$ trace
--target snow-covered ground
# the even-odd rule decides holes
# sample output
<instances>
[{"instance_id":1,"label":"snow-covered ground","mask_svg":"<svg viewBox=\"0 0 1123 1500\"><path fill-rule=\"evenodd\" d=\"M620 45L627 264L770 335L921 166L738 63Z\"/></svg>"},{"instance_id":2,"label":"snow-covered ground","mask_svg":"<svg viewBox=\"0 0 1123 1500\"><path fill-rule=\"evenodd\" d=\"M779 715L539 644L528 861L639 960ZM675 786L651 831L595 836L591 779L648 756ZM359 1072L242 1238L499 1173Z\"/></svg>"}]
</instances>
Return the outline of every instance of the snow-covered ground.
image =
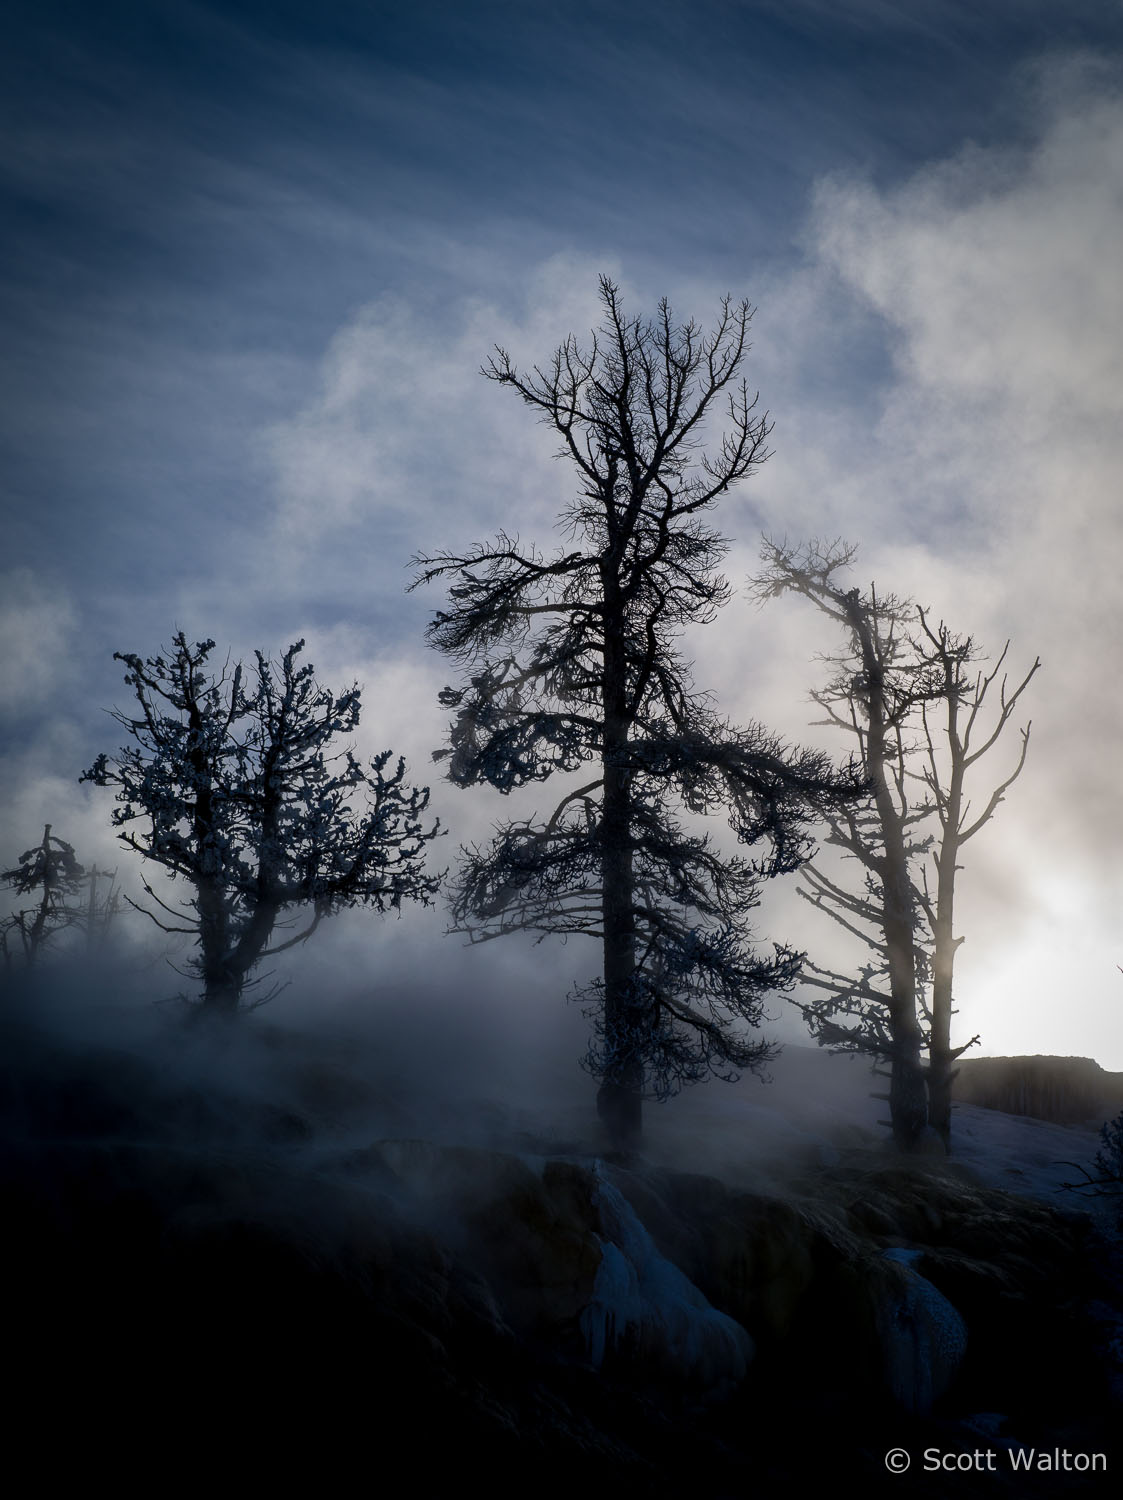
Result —
<instances>
[{"instance_id":1,"label":"snow-covered ground","mask_svg":"<svg viewBox=\"0 0 1123 1500\"><path fill-rule=\"evenodd\" d=\"M788 1047L771 1066L767 1082L748 1076L732 1084L717 1080L690 1088L664 1104L647 1106L645 1153L656 1162L762 1188L776 1187L814 1167L829 1167L842 1147L888 1148L887 1103L871 1096L885 1091L887 1081L872 1074L868 1062L807 1047ZM1080 1166L1092 1171L1099 1140L1097 1129L1062 1125L965 1104L955 1104L953 1116L953 1160L965 1165L986 1185L1031 1197L1064 1209L1084 1209L1108 1226L1115 1212L1106 1200L1064 1189L1064 1184L1081 1182ZM534 1109L528 1104L519 1112L528 1127L535 1112L545 1111L541 1128L594 1150L593 1085L579 1074L566 1079L559 1067L559 1090L542 1089Z\"/></svg>"}]
</instances>

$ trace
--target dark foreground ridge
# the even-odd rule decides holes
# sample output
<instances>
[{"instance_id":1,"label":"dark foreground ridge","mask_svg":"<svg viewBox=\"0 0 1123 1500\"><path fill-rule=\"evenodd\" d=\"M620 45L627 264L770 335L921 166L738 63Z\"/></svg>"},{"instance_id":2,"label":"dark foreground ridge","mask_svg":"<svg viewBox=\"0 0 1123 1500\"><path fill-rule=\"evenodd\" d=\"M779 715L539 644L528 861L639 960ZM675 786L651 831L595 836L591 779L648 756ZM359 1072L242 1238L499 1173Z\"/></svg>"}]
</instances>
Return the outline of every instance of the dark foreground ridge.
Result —
<instances>
[{"instance_id":1,"label":"dark foreground ridge","mask_svg":"<svg viewBox=\"0 0 1123 1500\"><path fill-rule=\"evenodd\" d=\"M177 1082L134 1053L68 1047L28 1032L8 1035L2 1072L3 1190L8 1258L9 1466L33 1466L42 1487L83 1475L150 1492L188 1474L215 1484L308 1480L330 1496L365 1474L373 1494L401 1468L389 1492L428 1494L475 1479L490 1495L775 1496L822 1484L887 1495L1058 1495L1118 1481L1118 1337L1123 1306L1116 1255L1085 1216L983 1188L950 1165L903 1164L875 1146L851 1146L804 1170L784 1198L634 1159L613 1162L524 1139L503 1150L404 1135L394 1101L373 1094L358 1072L308 1056L290 1037L269 1043L283 1091ZM1108 1472L1086 1472L1065 1455L1104 1455ZM907 1475L886 1471L889 1449L911 1456Z\"/></svg>"}]
</instances>

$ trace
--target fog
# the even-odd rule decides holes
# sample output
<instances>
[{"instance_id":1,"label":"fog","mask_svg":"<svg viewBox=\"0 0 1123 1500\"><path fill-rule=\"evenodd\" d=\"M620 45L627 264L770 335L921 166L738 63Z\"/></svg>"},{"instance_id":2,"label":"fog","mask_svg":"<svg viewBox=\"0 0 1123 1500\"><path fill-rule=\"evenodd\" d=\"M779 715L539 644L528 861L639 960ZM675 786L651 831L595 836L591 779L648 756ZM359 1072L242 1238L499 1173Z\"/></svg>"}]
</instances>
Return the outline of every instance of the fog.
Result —
<instances>
[{"instance_id":1,"label":"fog","mask_svg":"<svg viewBox=\"0 0 1123 1500\"><path fill-rule=\"evenodd\" d=\"M511 972L505 994L457 982L381 985L375 1005L365 987L321 975L316 1011L286 1003L217 1022L168 998L156 1005L133 969L105 962L9 992L0 1020L0 1188L8 1214L11 1461L68 1482L107 1464L122 1484L149 1483L171 1463L180 1479L248 1472L258 1483L339 1485L403 1452L418 1487L451 1484L469 1464L511 1490L579 1483L668 1498L699 1473L714 1495L822 1476L823 1460L871 1482L887 1448L923 1451L1108 1451L1117 1415L1106 1381L1117 1366L1105 1352L1123 1320L1087 1206L1110 1234L1118 1207L1057 1192L1094 1151L1095 1133L960 1106L952 1168L894 1156L865 1064L793 1046L762 1079L706 1083L648 1110L643 1148L624 1157L610 1151L597 1122L592 1082L573 1065L584 1034L580 1015L553 1004L552 1021L518 1012L540 964ZM809 1421L825 1448L806 1445Z\"/></svg>"},{"instance_id":2,"label":"fog","mask_svg":"<svg viewBox=\"0 0 1123 1500\"><path fill-rule=\"evenodd\" d=\"M326 1132L334 1149L387 1136L416 1137L497 1149L596 1155L608 1149L595 1110L596 1084L578 1064L588 1041L588 1024L577 1005L565 1005L533 978L541 965L528 958L521 975L509 974L507 992L475 987L461 960L459 980L381 983L376 992L322 976L317 1009L279 1000L229 1023L206 1018L180 992L153 1002L148 985L126 966L61 965L49 979L11 987L5 1018L8 1078L26 1080L16 1114L7 1120L19 1134L52 1136L54 1112L72 1088L110 1101L105 1128L110 1139L171 1141L200 1153L260 1148L276 1129L286 1152ZM869 1065L856 1059L831 1059L814 1048L796 1047L738 1083L715 1080L648 1107L645 1156L689 1170L728 1170L734 1177L752 1170L781 1172L839 1132L867 1129L872 1142L882 1141Z\"/></svg>"},{"instance_id":3,"label":"fog","mask_svg":"<svg viewBox=\"0 0 1123 1500\"><path fill-rule=\"evenodd\" d=\"M711 518L728 543L729 605L680 644L719 715L845 756L809 699L839 641L805 601L749 602L762 538L843 538L859 548L851 585L912 596L1020 679L1038 655L1044 665L969 792L976 807L1011 768L1022 726L1033 720L1026 769L967 852L957 891L956 1035L989 1055L1070 1054L1123 1070L1119 1017L1121 520L1123 15L1096 0L741 2L416 5L16 0L0 57L0 396L0 778L0 871L52 829L138 902L147 878L173 906L182 891L114 837L111 792L77 780L99 753L118 754L131 695L115 652L152 656L180 630L236 661L303 639L321 684L364 689L355 755L401 754L445 830L428 868L449 871L503 819L549 815L563 778L505 797L444 779L452 666L423 645L440 587L406 592L413 557L510 534L549 553L578 478L524 406L478 373L498 343L525 369L598 323L597 277L615 279L627 314L672 310L709 328L725 293L755 305L747 379L774 423L771 460ZM1094 1120L1037 1119L957 1104L950 1160L895 1156L868 1065L812 1047L796 1008L776 994L759 1035L785 1045L764 1076L702 1083L646 1110L642 1149L611 1152L584 1068L591 1022L568 996L600 970L596 942L520 936L467 945L442 897L392 917L345 910L259 970L248 1013L218 1025L195 1009L194 934L166 934L126 904L100 950L64 933L29 974L9 966L0 1011L0 1181L6 1213L9 1484L347 1490L393 1484L437 1495L474 1478L497 1492L721 1497L835 1492L994 1495L990 1474L923 1475L921 1457L1107 1451L1117 1430L1123 1319L1115 1203L1064 1190L1098 1147ZM865 958L782 878L762 889L753 944L785 943L843 971ZM1069 1476L1018 1474L1020 1500L1057 1493ZM724 854L740 852L719 812L703 821ZM884 1466L900 1450L913 1456L912 1478Z\"/></svg>"},{"instance_id":4,"label":"fog","mask_svg":"<svg viewBox=\"0 0 1123 1500\"><path fill-rule=\"evenodd\" d=\"M843 536L860 548L854 582L913 595L994 658L1008 638L1013 673L1044 660L1012 734L1034 721L1025 774L970 852L961 880L960 1041L978 1032L988 1052L1074 1052L1123 1066L1116 1024L1120 701L1109 689L1118 622L1119 164L1119 20L1112 7L1033 5L824 6L704 5L689 29L674 6L648 6L637 28L626 5L568 15L470 16L439 3L390 19L334 5L265 22L254 6L152 5L144 27L111 7L96 25L63 5L27 9L12 34L6 99L20 115L3 168L10 223L3 247L6 562L0 606L4 868L48 823L136 895L140 870L114 846L106 799L76 777L120 736L105 712L127 697L113 651L155 652L179 628L241 658L303 638L323 682L365 686L360 753L404 752L415 783L429 782L448 727L435 699L449 672L421 643L439 590L403 594L413 553L482 540L504 527L547 549L573 480L544 430L476 372L496 342L530 364L597 322L596 276L617 276L628 310L651 311L660 295L705 327L725 291L757 305L748 375L774 419L773 458L720 517L736 599L687 649L723 713L844 753L807 720L829 631L794 599L756 614L742 596L762 536ZM383 925L329 926L278 977L318 1005L311 971L372 973L371 1002L405 969L437 997L456 955L436 959L435 927L408 912L391 946ZM822 963L850 961L784 882L767 891L758 937L805 948ZM442 864L509 810L500 800L435 780L433 807L450 831ZM564 981L525 1006L549 1034L581 957L563 955ZM508 993L508 961L491 945L479 991ZM991 785L1010 760L1003 744L979 773ZM778 1033L799 1035L798 1019L777 1005ZM388 957L411 933L414 956Z\"/></svg>"},{"instance_id":5,"label":"fog","mask_svg":"<svg viewBox=\"0 0 1123 1500\"><path fill-rule=\"evenodd\" d=\"M590 1026L577 1005L559 1003L534 951L509 966L505 988L483 988L463 960L434 982L385 980L372 989L322 972L316 1009L286 997L232 1021L206 1017L179 992L152 999L151 981L128 963L59 965L49 978L13 987L3 1015L5 1071L4 1131L9 1147L151 1147L227 1164L240 1158L284 1170L290 1209L298 1214L301 1188L380 1140L425 1140L439 1146L593 1160L614 1149L596 1114L596 1083L581 1066ZM835 1054L795 1041L757 1073L708 1081L646 1106L640 1159L651 1167L716 1176L740 1189L785 1194L837 1161L839 1150L889 1153L885 1074L875 1072L868 1058ZM1098 1141L1091 1124L1068 1128L961 1104L955 1106L953 1157L992 1185L1033 1192L1054 1203L1075 1162L1090 1164Z\"/></svg>"}]
</instances>

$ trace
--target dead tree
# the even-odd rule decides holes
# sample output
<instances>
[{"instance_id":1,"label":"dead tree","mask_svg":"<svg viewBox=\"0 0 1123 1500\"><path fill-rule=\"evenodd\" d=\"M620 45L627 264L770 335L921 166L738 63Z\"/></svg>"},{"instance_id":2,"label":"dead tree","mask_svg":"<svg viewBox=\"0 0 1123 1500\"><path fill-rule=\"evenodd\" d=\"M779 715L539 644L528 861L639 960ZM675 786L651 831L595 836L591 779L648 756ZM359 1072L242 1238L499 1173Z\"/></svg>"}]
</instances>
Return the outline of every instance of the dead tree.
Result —
<instances>
[{"instance_id":1,"label":"dead tree","mask_svg":"<svg viewBox=\"0 0 1123 1500\"><path fill-rule=\"evenodd\" d=\"M121 895L116 886L117 871L99 870L95 862L91 867L88 875L84 925L87 953L92 957L105 947L113 923L121 908ZM108 882L105 894L101 890L101 882Z\"/></svg>"},{"instance_id":2,"label":"dead tree","mask_svg":"<svg viewBox=\"0 0 1123 1500\"><path fill-rule=\"evenodd\" d=\"M806 873L808 899L872 948L876 958L854 981L809 964L805 982L829 990L830 1000L802 1008L818 1040L826 1045L863 1051L890 1062L889 1106L894 1139L903 1150L917 1147L927 1126L927 1101L922 1056L924 1040L919 1011L924 958L917 936L917 912L909 862L918 851L912 831L925 814L911 807L906 784L904 734L907 721L923 695L938 690L924 670L915 671L906 659L902 630L911 610L905 601L841 587L835 575L850 565L855 550L838 544L824 549L813 543L803 555L768 542L762 554L768 566L753 588L760 598L795 592L805 596L849 634L847 654L831 661L836 673L826 688L812 693L813 700L827 711L829 722L849 731L857 740L861 761L872 787L871 805L845 808L830 816L828 841L859 862L863 875L861 892L849 891L816 868Z\"/></svg>"},{"instance_id":3,"label":"dead tree","mask_svg":"<svg viewBox=\"0 0 1123 1500\"><path fill-rule=\"evenodd\" d=\"M478 942L512 931L588 935L602 948L603 974L581 992L596 1033L585 1063L599 1081L598 1108L616 1145L630 1147L640 1136L643 1096L665 1097L689 1081L761 1065L770 1048L748 1034L762 1019L764 996L793 982L799 957L786 947L760 958L747 945L747 921L761 878L796 868L808 852L811 821L840 796L858 796L861 778L838 774L820 754L793 754L757 726L732 729L695 690L674 641L687 624L711 621L730 591L718 568L727 543L703 522L704 513L764 462L769 425L739 374L748 350L749 306L725 299L713 332L674 322L665 300L652 322L624 315L616 286L602 277L603 323L586 348L569 336L546 367L522 374L502 349L484 368L485 377L512 389L561 440L561 452L574 466L579 490L560 518L571 545L548 557L506 535L468 551L419 557L416 583L448 580L449 602L428 627L429 642L464 669L467 682L440 695L457 716L451 728L448 775L458 785L489 784L504 794L564 772L575 777L548 818L508 821L489 845L467 850L452 904L456 928ZM709 836L685 829L679 815L720 811L729 812L740 840L769 851L755 860L724 857ZM715 450L699 453L703 419L723 411L729 426Z\"/></svg>"},{"instance_id":4,"label":"dead tree","mask_svg":"<svg viewBox=\"0 0 1123 1500\"><path fill-rule=\"evenodd\" d=\"M988 690L999 677L1006 649L992 673L972 675L975 643L929 626L926 613L907 600L842 587L836 575L853 561L853 547L811 545L803 554L768 542L763 553L768 567L754 588L761 597L800 592L848 632L848 651L831 661L834 678L812 696L832 724L854 736L874 790L867 808L844 807L829 816L828 842L857 863L861 880L847 883L813 864L805 869L802 895L863 943L874 955L855 977L808 963L803 982L826 991L828 999L799 1005L819 1043L884 1059L890 1064L890 1115L895 1141L906 1150L918 1146L928 1125L950 1144L950 1094L956 1060L978 1037L956 1048L951 1044L953 956L963 940L954 933L954 888L961 846L988 821L1024 764L1030 729L1023 730L1019 762L973 818L964 794L966 773L996 742L1039 662L1012 691L1002 677L998 717L989 732L982 731L980 718Z\"/></svg>"},{"instance_id":5,"label":"dead tree","mask_svg":"<svg viewBox=\"0 0 1123 1500\"><path fill-rule=\"evenodd\" d=\"M79 924L83 914L77 903L88 877L84 868L77 859L72 845L52 833L52 824L45 824L41 842L21 854L15 867L0 874L0 879L20 897L33 896L33 904L13 910L0 924L0 949L8 966L12 965L17 951L24 965L34 966L48 946L60 933Z\"/></svg>"},{"instance_id":6,"label":"dead tree","mask_svg":"<svg viewBox=\"0 0 1123 1500\"><path fill-rule=\"evenodd\" d=\"M921 703L924 746L920 778L939 825L931 855L935 870L935 891L930 888L927 866L923 867L917 895L931 937L931 990L926 1015L930 1030L928 1079L930 1123L948 1147L950 1143L952 1090L957 1059L977 1038L956 1048L951 1045L954 957L965 938L956 935L954 923L955 879L963 846L989 821L1024 767L1030 736L1030 722L1021 731L1021 749L1009 775L990 792L980 811L973 814L966 793L968 773L998 742L1027 686L1041 665L1039 657L1014 687L1002 669L1010 647L1007 641L992 671L971 676L967 667L975 660L973 642L954 639L943 622L933 630L923 609L916 611L923 649L938 672L941 696ZM998 711L989 722L985 715L987 695L998 681Z\"/></svg>"},{"instance_id":7,"label":"dead tree","mask_svg":"<svg viewBox=\"0 0 1123 1500\"><path fill-rule=\"evenodd\" d=\"M228 663L216 677L207 666L214 641L190 644L180 631L169 654L148 658L119 654L140 712L112 714L132 740L114 759L103 753L81 779L118 788L113 820L123 844L189 887L191 895L173 907L144 882L151 907L132 902L164 932L191 935L199 951L189 970L203 982L203 1008L211 1014L237 1012L259 961L306 941L327 914L360 904L385 913L410 900L430 903L439 879L424 872L425 847L440 831L421 824L429 792L406 788L404 761L388 772L389 750L364 767L348 748L331 748L359 724L360 692L357 684L338 696L315 681L312 666L297 663L304 641L292 644L278 664L258 652L252 673ZM305 927L283 941L272 941L285 913L295 908L307 911Z\"/></svg>"}]
</instances>

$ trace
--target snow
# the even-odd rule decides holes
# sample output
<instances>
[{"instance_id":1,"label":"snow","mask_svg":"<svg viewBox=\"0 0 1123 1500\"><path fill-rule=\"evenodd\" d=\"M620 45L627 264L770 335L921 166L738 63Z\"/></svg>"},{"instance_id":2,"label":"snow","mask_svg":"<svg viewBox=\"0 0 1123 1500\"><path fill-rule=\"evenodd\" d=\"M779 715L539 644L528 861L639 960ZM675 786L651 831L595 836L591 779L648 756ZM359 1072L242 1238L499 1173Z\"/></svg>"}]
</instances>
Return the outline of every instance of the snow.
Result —
<instances>
[{"instance_id":1,"label":"snow","mask_svg":"<svg viewBox=\"0 0 1123 1500\"><path fill-rule=\"evenodd\" d=\"M1082 1182L1080 1166L1094 1172L1093 1160L1100 1145L1098 1130L1079 1126L1068 1126L969 1105L953 1106L953 1159L964 1163L987 1185L1050 1204L1056 1208L1087 1211L1103 1229L1111 1228L1116 1211L1111 1200L1065 1190L1065 1185Z\"/></svg>"},{"instance_id":2,"label":"snow","mask_svg":"<svg viewBox=\"0 0 1123 1500\"><path fill-rule=\"evenodd\" d=\"M905 1298L896 1309L893 1329L885 1330L889 1379L894 1393L905 1409L925 1414L943 1392L962 1360L967 1348L967 1330L963 1319L949 1300L929 1281L915 1270L915 1263L923 1253L915 1249L894 1248L883 1252L884 1259L900 1264L906 1269Z\"/></svg>"},{"instance_id":3,"label":"snow","mask_svg":"<svg viewBox=\"0 0 1123 1500\"><path fill-rule=\"evenodd\" d=\"M713 1308L695 1285L671 1262L663 1256L625 1198L606 1178L598 1163L596 1202L603 1235L597 1237L603 1251L590 1301L581 1314L581 1325L592 1364L599 1368L609 1350L626 1346L658 1361L664 1359L690 1379L708 1387L742 1379L755 1350L750 1336L737 1322Z\"/></svg>"}]
</instances>

